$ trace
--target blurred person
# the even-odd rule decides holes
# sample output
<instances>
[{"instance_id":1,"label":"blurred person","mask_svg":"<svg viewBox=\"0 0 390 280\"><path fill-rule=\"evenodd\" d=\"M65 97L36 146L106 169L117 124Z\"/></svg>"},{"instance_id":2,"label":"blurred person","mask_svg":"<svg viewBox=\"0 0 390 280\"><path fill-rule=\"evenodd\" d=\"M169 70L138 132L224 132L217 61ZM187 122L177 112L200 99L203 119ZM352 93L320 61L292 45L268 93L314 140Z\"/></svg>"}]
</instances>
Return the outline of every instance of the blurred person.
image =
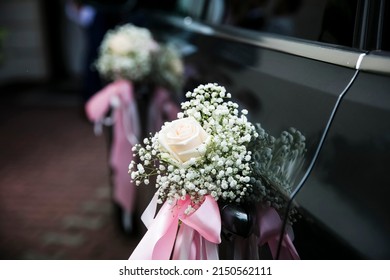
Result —
<instances>
[{"instance_id":1,"label":"blurred person","mask_svg":"<svg viewBox=\"0 0 390 280\"><path fill-rule=\"evenodd\" d=\"M98 49L106 32L110 29L121 23L123 15L122 12L116 9L110 9L104 6L98 5L98 1L66 0L65 7L66 14L70 20L81 26L84 31L86 42L86 49L83 64L83 79L81 99L84 105L92 95L102 88L104 82L93 65L98 56Z\"/></svg>"}]
</instances>

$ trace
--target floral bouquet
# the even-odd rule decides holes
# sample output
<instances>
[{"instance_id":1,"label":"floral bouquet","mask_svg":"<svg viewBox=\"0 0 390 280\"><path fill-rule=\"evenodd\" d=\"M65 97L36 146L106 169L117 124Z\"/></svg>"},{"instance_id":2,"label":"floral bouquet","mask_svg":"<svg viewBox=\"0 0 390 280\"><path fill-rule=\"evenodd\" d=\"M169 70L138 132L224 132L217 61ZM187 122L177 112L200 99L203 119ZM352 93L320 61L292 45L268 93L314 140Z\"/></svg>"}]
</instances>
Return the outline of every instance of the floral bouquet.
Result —
<instances>
[{"instance_id":1,"label":"floral bouquet","mask_svg":"<svg viewBox=\"0 0 390 280\"><path fill-rule=\"evenodd\" d=\"M299 145L301 153L285 147L295 142L287 132L281 142L270 136L258 125L253 125L247 118L247 110L239 110L239 105L231 101L231 94L226 92L225 88L216 84L199 85L194 91L186 94L188 101L182 103L182 111L178 115L178 119L164 124L161 130L143 141L143 145L138 144L133 147L134 155L138 157L141 163L132 160L129 166L132 181L138 185L142 183L149 184L151 176L156 176L155 186L157 190L155 196L144 213L143 220L148 230L130 257L132 259L218 259L218 245L221 241L221 216L218 203L229 204L244 204L254 200L262 203L267 207L275 207L271 215L280 215L277 211L282 209L276 189L269 187L272 180L284 187L288 184L282 179L276 180L278 172L286 178L292 171L287 159L282 165L281 159L285 158L294 161L302 154L303 147ZM284 153L272 159L273 149L278 146L284 146ZM305 141L295 129L293 133L300 142ZM155 218L154 216L158 204L163 204ZM280 237L274 234L274 242ZM289 247L293 246L291 242L287 242Z\"/></svg>"},{"instance_id":2,"label":"floral bouquet","mask_svg":"<svg viewBox=\"0 0 390 280\"><path fill-rule=\"evenodd\" d=\"M85 108L88 119L95 123L95 133L100 135L103 130L103 125L112 126L112 136L109 164L112 171L113 199L120 209L123 229L127 232L133 231L133 218L136 208L136 185L129 182L128 171L128 163L132 156L131 148L143 137L144 126L151 131L157 131L165 121L176 118L179 107L171 88L177 89L181 86L182 64L179 56L171 50L167 51L154 40L149 30L129 24L125 24L108 31L105 35L99 50L99 57L95 64L100 75L110 81L106 86L94 94L87 102ZM163 79L167 75L170 79Z\"/></svg>"},{"instance_id":3,"label":"floral bouquet","mask_svg":"<svg viewBox=\"0 0 390 280\"><path fill-rule=\"evenodd\" d=\"M172 45L166 44L167 45L160 44L158 51L153 53L152 66L152 70L151 74L153 81L157 84L165 87L175 92L179 92L183 85L184 79L184 67L181 56L176 48Z\"/></svg>"},{"instance_id":4,"label":"floral bouquet","mask_svg":"<svg viewBox=\"0 0 390 280\"><path fill-rule=\"evenodd\" d=\"M99 73L105 77L105 78L113 80L119 77L125 79L133 81L139 81L149 75L152 69L152 53L158 50L158 45L152 37L151 33L148 29L135 26L131 24L125 24L108 31L104 37L101 45L99 49L99 57L95 65Z\"/></svg>"}]
</instances>

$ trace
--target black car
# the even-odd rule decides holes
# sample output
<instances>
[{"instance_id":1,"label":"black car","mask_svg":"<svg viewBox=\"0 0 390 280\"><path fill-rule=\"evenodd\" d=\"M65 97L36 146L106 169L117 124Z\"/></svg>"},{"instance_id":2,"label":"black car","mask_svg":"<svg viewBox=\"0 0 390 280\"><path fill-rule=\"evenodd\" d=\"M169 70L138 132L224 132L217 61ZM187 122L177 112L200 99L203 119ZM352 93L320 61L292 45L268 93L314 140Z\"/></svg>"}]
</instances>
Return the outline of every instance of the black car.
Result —
<instances>
[{"instance_id":1,"label":"black car","mask_svg":"<svg viewBox=\"0 0 390 280\"><path fill-rule=\"evenodd\" d=\"M191 90L201 83L218 83L226 87L242 106L248 109L250 121L260 123L271 135L277 135L289 127L297 128L306 138L307 149L302 167L296 174L289 206L297 206L301 217L293 226L295 236L294 245L302 259L390 259L390 202L390 180L388 175L390 152L390 3L386 1L303 1L192 1L180 1L170 12L146 9L143 14L144 23L160 41L175 44L182 52L188 73L186 90ZM234 258L233 254L227 254L226 258Z\"/></svg>"},{"instance_id":2,"label":"black car","mask_svg":"<svg viewBox=\"0 0 390 280\"><path fill-rule=\"evenodd\" d=\"M165 5L149 1L140 2L136 12L129 13L128 21L149 28L158 41L175 45L180 51L185 62L187 79L184 91L192 90L200 84L217 83L226 87L240 105L248 109L250 121L260 123L269 134L276 136L290 127L297 129L306 137L306 154L300 167L294 170L291 193L287 197L287 207L297 207L300 217L293 225L295 236L294 245L301 259L390 259L390 189L389 168L390 142L390 2L383 0L276 0L272 1L258 0L245 1L227 0L211 0L206 1L169 1ZM251 243L245 238L251 227L251 210L236 208L222 214L233 223L232 230L226 229L225 242L221 249L225 258L236 258L235 250L247 251ZM254 258L256 254L243 252L240 257ZM280 237L288 227L289 222L284 220ZM260 255L267 258L267 249L262 246Z\"/></svg>"}]
</instances>

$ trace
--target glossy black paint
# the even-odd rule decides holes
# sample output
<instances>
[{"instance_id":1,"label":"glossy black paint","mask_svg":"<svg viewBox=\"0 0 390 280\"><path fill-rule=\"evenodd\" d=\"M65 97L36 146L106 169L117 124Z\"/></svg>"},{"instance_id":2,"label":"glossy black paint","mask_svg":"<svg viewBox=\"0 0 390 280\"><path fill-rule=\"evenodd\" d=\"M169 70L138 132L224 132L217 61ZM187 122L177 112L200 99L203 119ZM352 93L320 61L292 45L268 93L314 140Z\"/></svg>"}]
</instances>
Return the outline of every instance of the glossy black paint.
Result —
<instances>
[{"instance_id":1,"label":"glossy black paint","mask_svg":"<svg viewBox=\"0 0 390 280\"><path fill-rule=\"evenodd\" d=\"M238 235L244 237L249 237L253 230L254 221L253 220L254 215L247 209L246 209L240 205L232 204L224 204L220 209L222 223L222 227L224 228L226 235Z\"/></svg>"},{"instance_id":2,"label":"glossy black paint","mask_svg":"<svg viewBox=\"0 0 390 280\"><path fill-rule=\"evenodd\" d=\"M253 122L260 122L265 129L274 136L291 126L299 130L306 136L307 150L304 166L296 175L294 187L301 187L292 199L299 208L302 218L294 226L295 236L295 246L303 259L383 259L390 258L389 219L389 180L387 174L390 165L388 161L390 148L390 55L385 52L365 52L370 45L363 37L364 24L356 23L353 46L362 46L361 50L294 39L261 33L252 33L242 29L200 24L189 19L151 16L148 26L158 40L177 44L183 51L188 77L185 90L192 90L201 83L216 82L226 87L240 105L249 110L249 119ZM257 257L251 248L255 241L244 238L251 229L249 211L232 207L222 212L227 240L222 248L224 258L236 257L237 245L241 250L240 256L248 258ZM364 20L364 10L365 1L361 1L356 20ZM260 248L264 255L266 248Z\"/></svg>"},{"instance_id":3,"label":"glossy black paint","mask_svg":"<svg viewBox=\"0 0 390 280\"><path fill-rule=\"evenodd\" d=\"M357 78L343 100L331 128L315 167L308 180L296 198L297 202L312 216L311 218L320 222L346 245L355 249L358 254L366 258L379 259L390 259L390 221L388 215L390 211L389 199L390 195L390 180L388 176L390 149L390 77L365 72L359 74ZM321 240L316 240L317 245L321 244Z\"/></svg>"}]
</instances>

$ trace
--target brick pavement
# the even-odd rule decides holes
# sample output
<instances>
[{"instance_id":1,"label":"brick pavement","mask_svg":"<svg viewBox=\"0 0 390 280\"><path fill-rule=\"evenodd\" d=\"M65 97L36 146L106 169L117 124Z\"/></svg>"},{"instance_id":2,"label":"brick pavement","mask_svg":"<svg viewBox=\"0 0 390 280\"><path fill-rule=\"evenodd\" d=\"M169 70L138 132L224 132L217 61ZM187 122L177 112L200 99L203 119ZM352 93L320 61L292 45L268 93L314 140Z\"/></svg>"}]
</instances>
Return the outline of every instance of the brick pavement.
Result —
<instances>
[{"instance_id":1,"label":"brick pavement","mask_svg":"<svg viewBox=\"0 0 390 280\"><path fill-rule=\"evenodd\" d=\"M107 152L105 138L93 135L92 125L82 118L78 106L60 106L30 104L21 105L2 102L0 113L0 259L127 259L139 238L138 236L126 236L118 227L111 202L107 161Z\"/></svg>"}]
</instances>

